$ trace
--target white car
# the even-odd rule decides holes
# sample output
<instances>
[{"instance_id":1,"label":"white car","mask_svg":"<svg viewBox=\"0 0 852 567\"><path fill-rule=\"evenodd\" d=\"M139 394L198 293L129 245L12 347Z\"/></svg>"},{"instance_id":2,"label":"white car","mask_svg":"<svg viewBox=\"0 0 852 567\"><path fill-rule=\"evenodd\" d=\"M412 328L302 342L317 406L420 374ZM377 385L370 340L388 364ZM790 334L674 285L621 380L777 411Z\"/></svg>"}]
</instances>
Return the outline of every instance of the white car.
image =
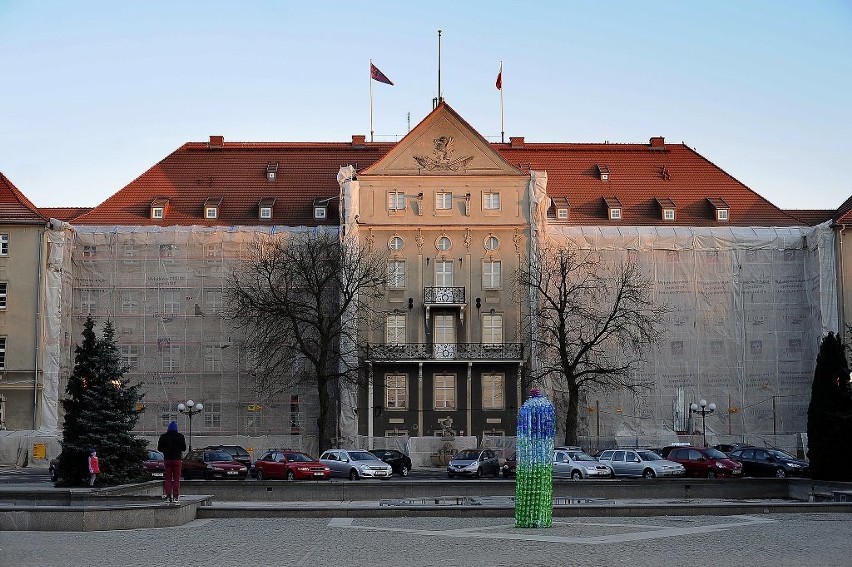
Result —
<instances>
[{"instance_id":1,"label":"white car","mask_svg":"<svg viewBox=\"0 0 852 567\"><path fill-rule=\"evenodd\" d=\"M612 478L614 475L612 469L606 464L601 463L581 450L571 449L558 449L554 451L553 462L553 478L560 478L582 479L587 478Z\"/></svg>"},{"instance_id":2,"label":"white car","mask_svg":"<svg viewBox=\"0 0 852 567\"><path fill-rule=\"evenodd\" d=\"M330 469L332 477L341 477L356 480L362 478L377 478L388 479L392 477L393 473L392 467L379 459L371 453L365 450L358 450L332 449L326 451L320 456L319 461Z\"/></svg>"},{"instance_id":3,"label":"white car","mask_svg":"<svg viewBox=\"0 0 852 567\"><path fill-rule=\"evenodd\" d=\"M610 466L616 476L631 477L651 479L658 477L681 477L685 475L685 468L681 464L664 459L654 452L648 449L610 449L602 452L598 459L602 463Z\"/></svg>"}]
</instances>

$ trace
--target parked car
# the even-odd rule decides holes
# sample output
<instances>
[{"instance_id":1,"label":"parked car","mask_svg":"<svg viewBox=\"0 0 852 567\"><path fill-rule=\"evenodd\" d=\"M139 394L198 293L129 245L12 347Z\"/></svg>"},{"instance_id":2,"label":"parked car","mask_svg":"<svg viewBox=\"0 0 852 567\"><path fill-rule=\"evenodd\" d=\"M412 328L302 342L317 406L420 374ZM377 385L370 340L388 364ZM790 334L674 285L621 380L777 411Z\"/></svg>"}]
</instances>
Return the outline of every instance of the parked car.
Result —
<instances>
[{"instance_id":1,"label":"parked car","mask_svg":"<svg viewBox=\"0 0 852 567\"><path fill-rule=\"evenodd\" d=\"M347 450L341 449L332 449L324 452L319 459L322 464L330 468L332 476L347 478L351 480L357 480L363 478L378 478L387 479L392 477L393 471L392 467L379 459L374 455L366 450L352 449Z\"/></svg>"},{"instance_id":2,"label":"parked car","mask_svg":"<svg viewBox=\"0 0 852 567\"><path fill-rule=\"evenodd\" d=\"M322 480L330 478L331 474L330 468L321 463L316 459L302 452L283 450L268 450L256 460L254 465L256 477L260 480L272 479L301 480Z\"/></svg>"},{"instance_id":3,"label":"parked car","mask_svg":"<svg viewBox=\"0 0 852 567\"><path fill-rule=\"evenodd\" d=\"M205 447L205 449L225 451L227 453L236 461L246 466L247 470L252 469L252 463L251 456L247 450L241 446L237 445L213 445Z\"/></svg>"},{"instance_id":4,"label":"parked car","mask_svg":"<svg viewBox=\"0 0 852 567\"><path fill-rule=\"evenodd\" d=\"M516 476L517 454L516 452L512 452L505 460L504 464L502 466L502 474L504 478L513 478Z\"/></svg>"},{"instance_id":5,"label":"parked car","mask_svg":"<svg viewBox=\"0 0 852 567\"><path fill-rule=\"evenodd\" d=\"M739 448L746 447L752 447L753 445L742 443L734 443L732 444L720 444L714 445L714 448L729 456L731 452Z\"/></svg>"},{"instance_id":6,"label":"parked car","mask_svg":"<svg viewBox=\"0 0 852 567\"><path fill-rule=\"evenodd\" d=\"M555 449L553 456L553 478L569 478L573 479L594 478L610 478L614 477L613 470L606 464L600 462L583 451L578 449Z\"/></svg>"},{"instance_id":7,"label":"parked car","mask_svg":"<svg viewBox=\"0 0 852 567\"><path fill-rule=\"evenodd\" d=\"M410 457L400 451L393 449L375 449L370 451L381 460L391 465L394 473L402 476L407 477L411 471L412 465Z\"/></svg>"},{"instance_id":8,"label":"parked car","mask_svg":"<svg viewBox=\"0 0 852 567\"><path fill-rule=\"evenodd\" d=\"M485 474L491 474L495 477L500 476L500 465L497 452L492 449L469 449L461 451L452 457L447 466L447 471L448 477L461 476L470 476L479 478Z\"/></svg>"},{"instance_id":9,"label":"parked car","mask_svg":"<svg viewBox=\"0 0 852 567\"><path fill-rule=\"evenodd\" d=\"M146 450L146 457L142 464L143 471L145 476L152 479L162 479L164 476L165 466L163 453L156 450Z\"/></svg>"},{"instance_id":10,"label":"parked car","mask_svg":"<svg viewBox=\"0 0 852 567\"><path fill-rule=\"evenodd\" d=\"M723 477L742 477L742 463L730 459L722 452L713 448L683 447L673 447L667 454L666 459L682 464L686 471L686 476L710 478Z\"/></svg>"},{"instance_id":11,"label":"parked car","mask_svg":"<svg viewBox=\"0 0 852 567\"><path fill-rule=\"evenodd\" d=\"M602 452L599 458L600 462L607 465L612 469L615 476L632 477L643 477L647 479L652 479L658 477L679 477L685 475L685 468L680 464L664 459L656 453L648 449L610 449Z\"/></svg>"},{"instance_id":12,"label":"parked car","mask_svg":"<svg viewBox=\"0 0 852 567\"><path fill-rule=\"evenodd\" d=\"M668 458L668 455L673 449L681 447L689 447L692 445L687 442L677 442L661 448L652 448L651 450L655 452L664 458Z\"/></svg>"},{"instance_id":13,"label":"parked car","mask_svg":"<svg viewBox=\"0 0 852 567\"><path fill-rule=\"evenodd\" d=\"M182 477L186 479L198 478L205 479L246 479L248 468L243 464L236 461L227 452L215 449L197 449L187 453L182 460Z\"/></svg>"},{"instance_id":14,"label":"parked car","mask_svg":"<svg viewBox=\"0 0 852 567\"><path fill-rule=\"evenodd\" d=\"M743 475L759 477L772 476L779 478L784 478L788 476L810 476L810 467L808 462L794 457L778 449L753 447L742 447L732 451L730 458L743 464Z\"/></svg>"}]
</instances>

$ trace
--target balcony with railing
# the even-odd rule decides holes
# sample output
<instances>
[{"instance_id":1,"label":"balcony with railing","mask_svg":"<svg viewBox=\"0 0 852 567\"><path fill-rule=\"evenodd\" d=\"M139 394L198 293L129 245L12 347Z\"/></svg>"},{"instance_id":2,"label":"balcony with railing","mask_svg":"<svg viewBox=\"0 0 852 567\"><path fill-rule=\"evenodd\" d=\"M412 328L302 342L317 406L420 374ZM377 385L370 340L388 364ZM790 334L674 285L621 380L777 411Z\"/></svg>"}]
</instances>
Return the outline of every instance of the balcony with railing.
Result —
<instances>
[{"instance_id":1,"label":"balcony with railing","mask_svg":"<svg viewBox=\"0 0 852 567\"><path fill-rule=\"evenodd\" d=\"M424 304L427 306L449 306L466 305L465 287L442 287L436 286L434 287L424 287Z\"/></svg>"},{"instance_id":2,"label":"balcony with railing","mask_svg":"<svg viewBox=\"0 0 852 567\"><path fill-rule=\"evenodd\" d=\"M452 361L523 361L523 343L498 343L494 344L472 343L405 343L403 344L380 344L363 346L362 357L366 360L375 362L388 361L427 361L431 360Z\"/></svg>"}]
</instances>

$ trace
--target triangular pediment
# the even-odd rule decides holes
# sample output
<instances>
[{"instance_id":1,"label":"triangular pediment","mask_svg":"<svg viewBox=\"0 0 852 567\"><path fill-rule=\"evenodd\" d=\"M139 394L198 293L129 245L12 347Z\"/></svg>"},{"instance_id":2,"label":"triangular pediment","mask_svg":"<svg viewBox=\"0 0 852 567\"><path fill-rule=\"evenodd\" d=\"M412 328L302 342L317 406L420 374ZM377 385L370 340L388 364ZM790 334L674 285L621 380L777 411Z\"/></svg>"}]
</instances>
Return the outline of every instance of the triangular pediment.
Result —
<instances>
[{"instance_id":1,"label":"triangular pediment","mask_svg":"<svg viewBox=\"0 0 852 567\"><path fill-rule=\"evenodd\" d=\"M399 175L470 176L507 175L528 176L508 162L492 148L488 141L477 132L448 105L442 102L380 160L359 173L359 175Z\"/></svg>"}]
</instances>

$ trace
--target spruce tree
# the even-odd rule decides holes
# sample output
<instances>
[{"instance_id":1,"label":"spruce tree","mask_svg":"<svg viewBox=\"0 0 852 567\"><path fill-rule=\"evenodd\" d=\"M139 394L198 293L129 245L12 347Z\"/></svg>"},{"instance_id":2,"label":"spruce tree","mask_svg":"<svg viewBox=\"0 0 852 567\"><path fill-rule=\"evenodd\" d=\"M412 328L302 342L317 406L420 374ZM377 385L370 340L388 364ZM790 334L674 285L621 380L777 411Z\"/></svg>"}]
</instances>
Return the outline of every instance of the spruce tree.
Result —
<instances>
[{"instance_id":1,"label":"spruce tree","mask_svg":"<svg viewBox=\"0 0 852 567\"><path fill-rule=\"evenodd\" d=\"M813 478L825 480L852 480L852 386L850 386L850 372L845 353L847 347L843 344L839 336L830 333L823 340L818 354L808 413L808 454Z\"/></svg>"},{"instance_id":2,"label":"spruce tree","mask_svg":"<svg viewBox=\"0 0 852 567\"><path fill-rule=\"evenodd\" d=\"M146 441L135 437L132 431L140 416L137 406L142 397L138 385L130 385L124 377L124 372L111 321L105 322L102 338L98 339L94 332L94 321L89 316L84 324L83 343L75 348L75 365L66 388L66 397L63 401L65 416L63 427L62 455L59 466L60 483L64 485L78 485L87 475L87 456L90 449L97 450L101 471L97 484L119 484L131 481L139 476L145 451Z\"/></svg>"}]
</instances>

